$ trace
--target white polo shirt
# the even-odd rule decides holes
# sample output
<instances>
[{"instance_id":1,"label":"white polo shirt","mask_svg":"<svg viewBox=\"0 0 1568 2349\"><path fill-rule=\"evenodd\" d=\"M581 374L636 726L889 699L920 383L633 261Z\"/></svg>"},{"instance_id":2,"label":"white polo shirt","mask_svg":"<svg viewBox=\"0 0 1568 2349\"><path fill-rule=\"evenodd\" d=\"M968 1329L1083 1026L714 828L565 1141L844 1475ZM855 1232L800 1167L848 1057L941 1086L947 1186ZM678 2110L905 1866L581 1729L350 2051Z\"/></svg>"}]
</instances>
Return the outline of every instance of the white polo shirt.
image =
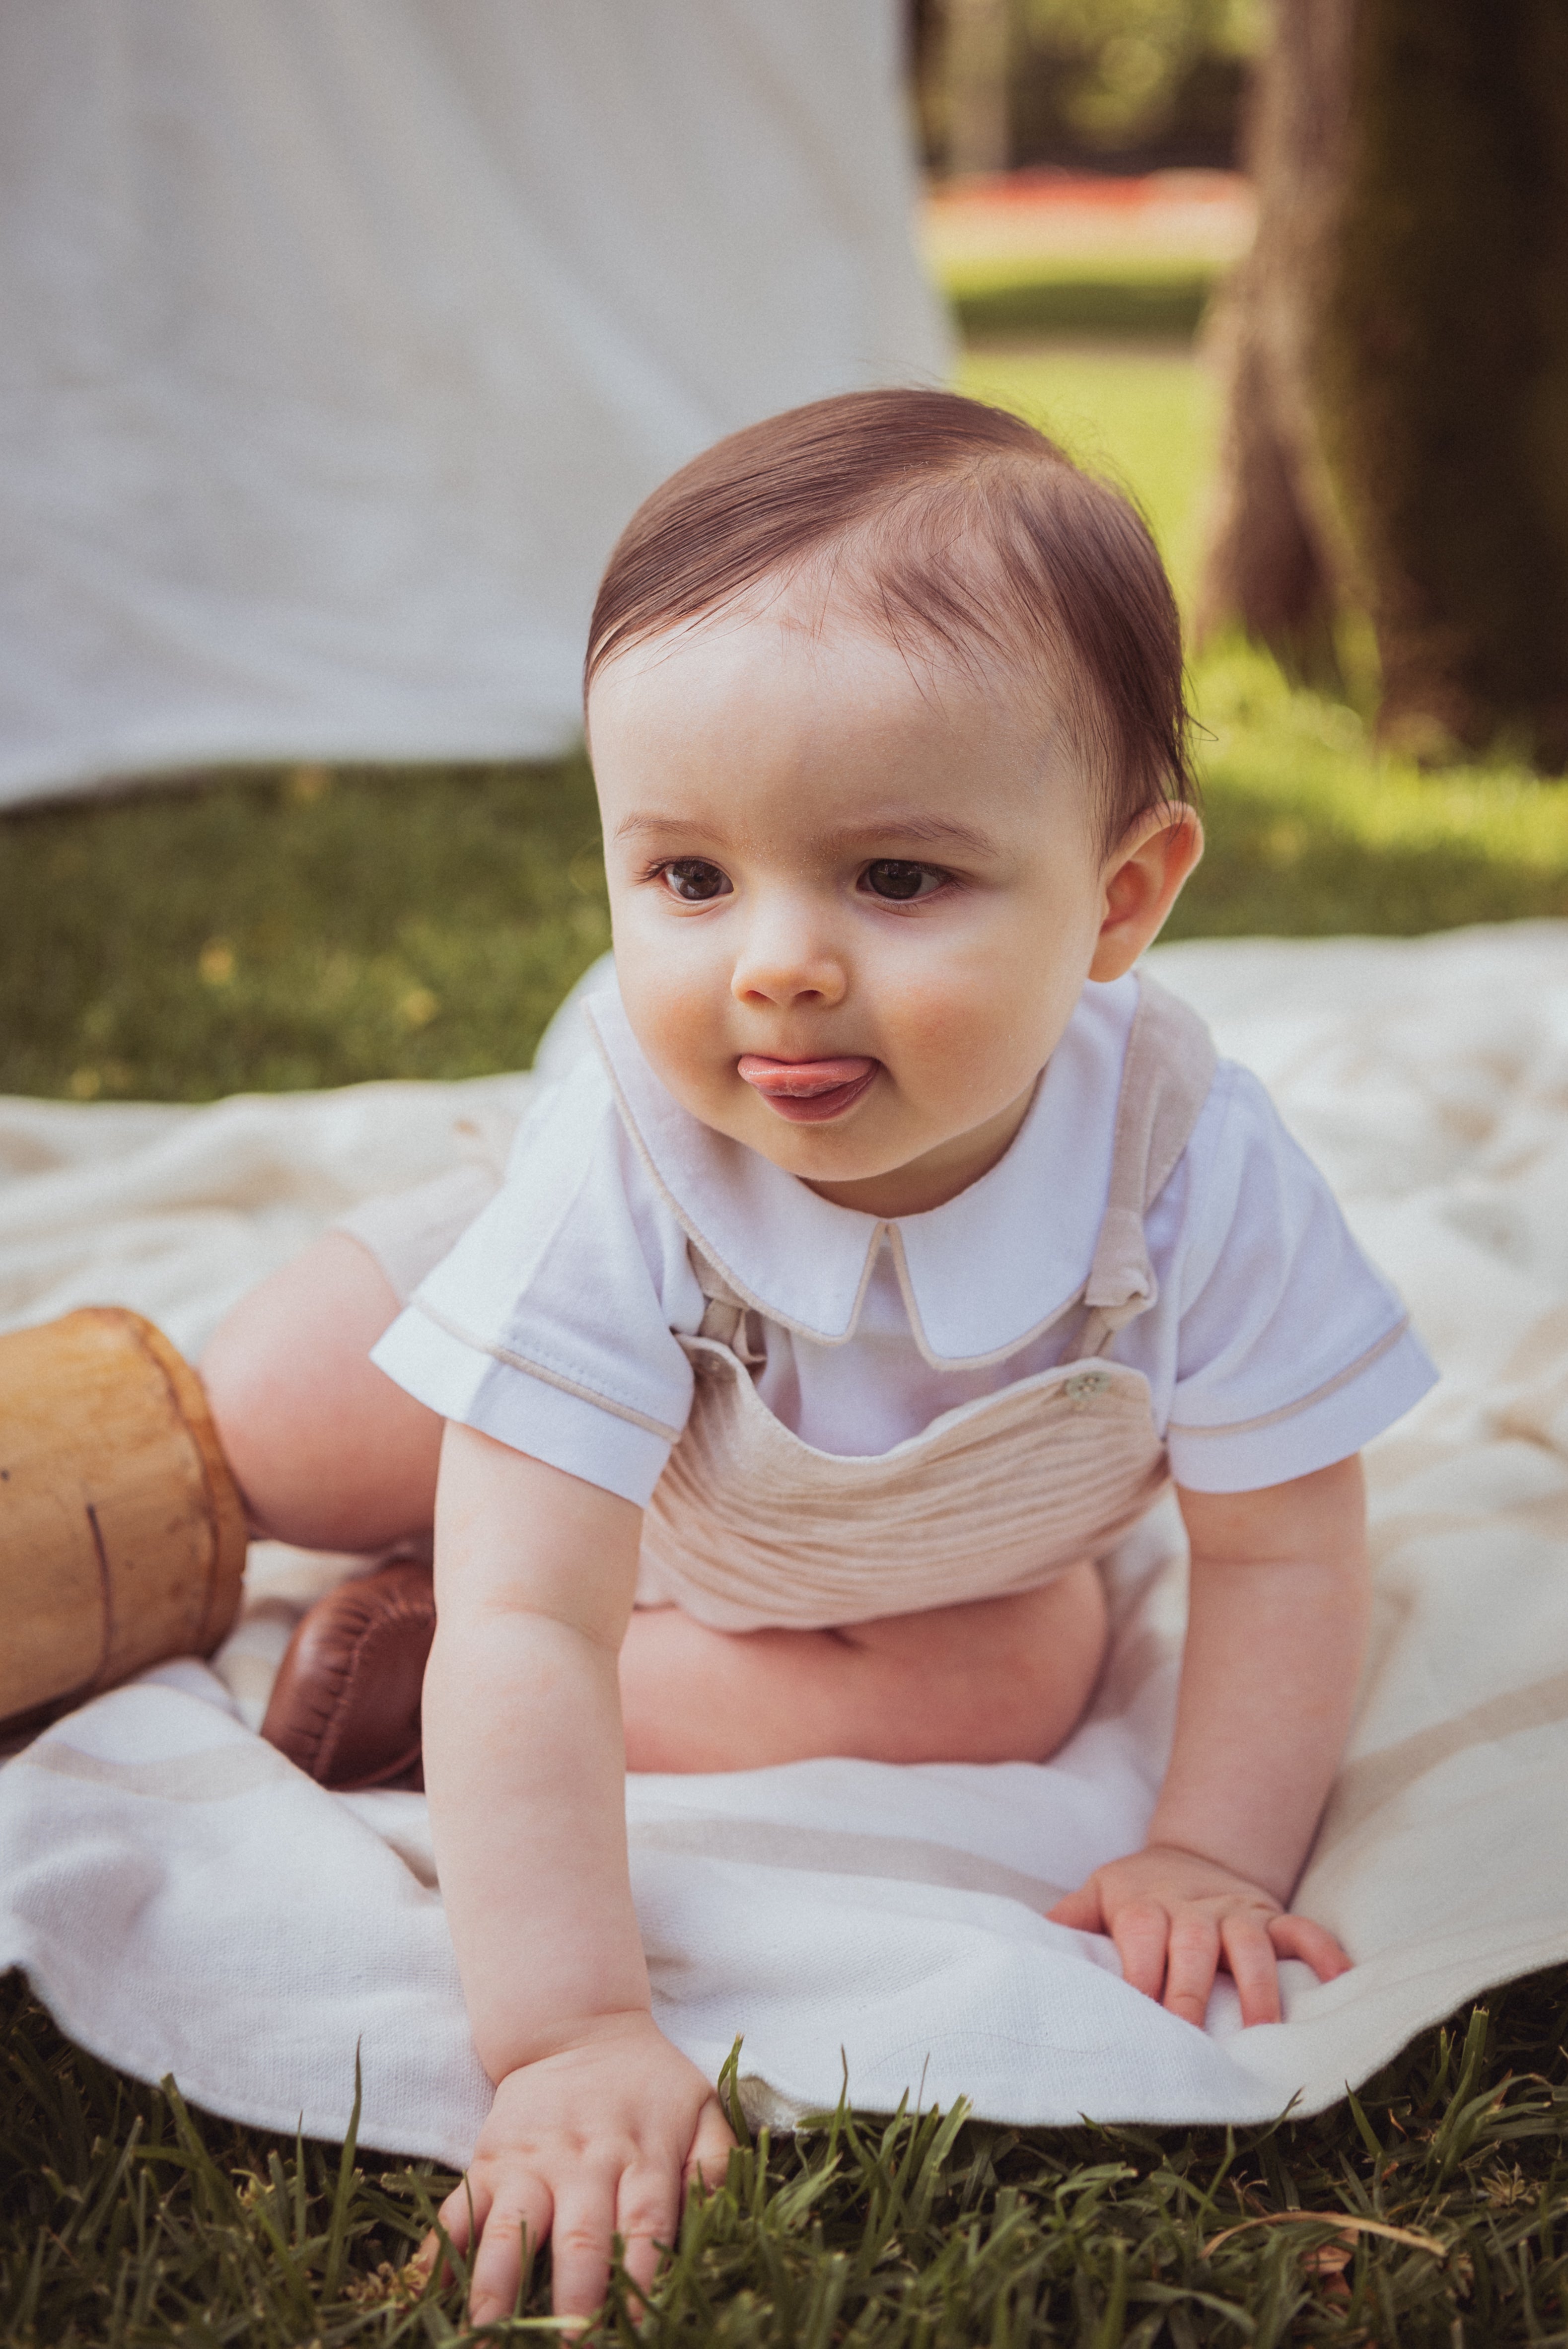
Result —
<instances>
[{"instance_id":1,"label":"white polo shirt","mask_svg":"<svg viewBox=\"0 0 1568 2349\"><path fill-rule=\"evenodd\" d=\"M766 1357L755 1374L761 1399L805 1443L839 1455L882 1454L953 1408L1061 1361L1079 1317L1060 1312L1086 1281L1107 1198L1118 1091L1138 989L1132 977L1087 988L1009 1150L990 1172L944 1206L890 1223L828 1202L744 1145L713 1132L673 1100L640 1051L612 980L586 1006L598 1047L536 1096L516 1138L503 1185L375 1348L375 1362L433 1410L643 1506L688 1417L694 1376L677 1337L697 1332L706 1305L686 1250L689 1236L760 1313ZM1186 1150L1145 1222L1157 1300L1112 1340L1110 1355L1144 1373L1176 1482L1204 1492L1254 1490L1347 1457L1412 1406L1437 1377L1395 1293L1358 1250L1322 1176L1287 1133L1256 1079L1222 1061Z\"/></svg>"}]
</instances>

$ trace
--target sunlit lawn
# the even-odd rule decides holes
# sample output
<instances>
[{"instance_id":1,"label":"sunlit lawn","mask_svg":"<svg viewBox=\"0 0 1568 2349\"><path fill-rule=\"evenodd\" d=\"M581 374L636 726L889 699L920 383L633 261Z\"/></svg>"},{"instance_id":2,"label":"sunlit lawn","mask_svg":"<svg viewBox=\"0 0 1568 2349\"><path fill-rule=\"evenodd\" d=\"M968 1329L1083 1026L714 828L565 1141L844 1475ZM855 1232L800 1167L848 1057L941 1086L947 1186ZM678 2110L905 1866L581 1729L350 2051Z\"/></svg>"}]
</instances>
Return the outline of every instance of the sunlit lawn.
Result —
<instances>
[{"instance_id":1,"label":"sunlit lawn","mask_svg":"<svg viewBox=\"0 0 1568 2349\"><path fill-rule=\"evenodd\" d=\"M1218 403L1212 376L1187 343L1153 341L1131 345L1077 340L1059 343L1002 342L967 350L960 363L959 387L972 395L1016 410L1057 439L1075 458L1115 480L1139 501L1154 530L1181 593L1189 594L1196 574L1204 485L1217 434Z\"/></svg>"},{"instance_id":2,"label":"sunlit lawn","mask_svg":"<svg viewBox=\"0 0 1568 2349\"><path fill-rule=\"evenodd\" d=\"M976 259L950 265L943 272L945 285L965 330L973 336L1015 334L1190 335L1198 327L1219 275L1212 264L1176 255L1158 260L1054 256L1047 265L1030 268L1013 258Z\"/></svg>"}]
</instances>

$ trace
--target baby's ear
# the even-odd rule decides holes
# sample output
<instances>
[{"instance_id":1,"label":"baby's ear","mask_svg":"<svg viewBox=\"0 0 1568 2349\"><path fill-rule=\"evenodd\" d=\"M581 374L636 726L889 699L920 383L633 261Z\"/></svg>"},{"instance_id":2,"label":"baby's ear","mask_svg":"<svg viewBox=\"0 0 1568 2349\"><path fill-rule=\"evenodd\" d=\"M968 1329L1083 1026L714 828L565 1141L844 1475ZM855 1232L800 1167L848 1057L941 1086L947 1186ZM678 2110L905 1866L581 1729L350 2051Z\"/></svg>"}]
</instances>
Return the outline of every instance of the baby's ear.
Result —
<instances>
[{"instance_id":1,"label":"baby's ear","mask_svg":"<svg viewBox=\"0 0 1568 2349\"><path fill-rule=\"evenodd\" d=\"M1203 836L1198 815L1191 807L1180 803L1152 811L1138 821L1108 859L1102 876L1102 922L1088 977L1106 982L1123 976L1158 935L1182 886L1202 854Z\"/></svg>"}]
</instances>

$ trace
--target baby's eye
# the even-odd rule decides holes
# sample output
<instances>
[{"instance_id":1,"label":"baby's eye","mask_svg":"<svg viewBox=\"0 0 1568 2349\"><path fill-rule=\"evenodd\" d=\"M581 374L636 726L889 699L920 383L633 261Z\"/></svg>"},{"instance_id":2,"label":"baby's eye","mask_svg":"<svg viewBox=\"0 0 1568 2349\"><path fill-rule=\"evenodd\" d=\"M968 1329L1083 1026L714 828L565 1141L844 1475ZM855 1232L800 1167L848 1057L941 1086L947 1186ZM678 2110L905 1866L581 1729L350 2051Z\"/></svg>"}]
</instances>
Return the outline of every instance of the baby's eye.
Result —
<instances>
[{"instance_id":1,"label":"baby's eye","mask_svg":"<svg viewBox=\"0 0 1568 2349\"><path fill-rule=\"evenodd\" d=\"M945 875L934 869L920 864L900 860L882 859L870 864L861 876L861 885L870 893L886 900L906 902L931 895L943 885Z\"/></svg>"},{"instance_id":2,"label":"baby's eye","mask_svg":"<svg viewBox=\"0 0 1568 2349\"><path fill-rule=\"evenodd\" d=\"M709 861L695 858L684 858L673 861L662 867L661 877L671 893L684 902L704 902L731 892L731 885L722 870Z\"/></svg>"}]
</instances>

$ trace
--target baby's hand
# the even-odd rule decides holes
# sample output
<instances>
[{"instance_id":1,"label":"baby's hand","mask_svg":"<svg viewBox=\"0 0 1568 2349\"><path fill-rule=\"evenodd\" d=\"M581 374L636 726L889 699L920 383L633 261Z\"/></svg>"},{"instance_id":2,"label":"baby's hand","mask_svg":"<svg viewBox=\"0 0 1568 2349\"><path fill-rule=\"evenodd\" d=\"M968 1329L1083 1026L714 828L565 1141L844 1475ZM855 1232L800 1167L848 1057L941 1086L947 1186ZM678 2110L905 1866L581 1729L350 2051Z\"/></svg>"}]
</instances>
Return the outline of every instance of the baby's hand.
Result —
<instances>
[{"instance_id":1,"label":"baby's hand","mask_svg":"<svg viewBox=\"0 0 1568 2349\"><path fill-rule=\"evenodd\" d=\"M521 2067L501 2079L466 2177L443 2205L440 2218L455 2248L465 2252L479 2239L470 2275L469 2321L480 2325L511 2314L521 2276L522 2234L533 2248L553 2236L553 2307L558 2315L588 2317L600 2306L606 2288L613 2235L623 2236L626 2271L644 2292L652 2284L661 2245L674 2241L689 2179L721 2180L733 2139L712 2086L641 2011L599 2018L583 2042Z\"/></svg>"},{"instance_id":2,"label":"baby's hand","mask_svg":"<svg viewBox=\"0 0 1568 2349\"><path fill-rule=\"evenodd\" d=\"M1244 2025L1280 2021L1277 1959L1301 1958L1326 1982L1348 1969L1350 1961L1333 1935L1305 1918L1285 1913L1270 1894L1216 1863L1176 1847L1154 1845L1100 1868L1048 1912L1052 1920L1075 1929L1107 1933L1116 1943L1127 1982L1194 2025L1202 2026L1217 1970L1223 1962L1236 1982Z\"/></svg>"}]
</instances>

